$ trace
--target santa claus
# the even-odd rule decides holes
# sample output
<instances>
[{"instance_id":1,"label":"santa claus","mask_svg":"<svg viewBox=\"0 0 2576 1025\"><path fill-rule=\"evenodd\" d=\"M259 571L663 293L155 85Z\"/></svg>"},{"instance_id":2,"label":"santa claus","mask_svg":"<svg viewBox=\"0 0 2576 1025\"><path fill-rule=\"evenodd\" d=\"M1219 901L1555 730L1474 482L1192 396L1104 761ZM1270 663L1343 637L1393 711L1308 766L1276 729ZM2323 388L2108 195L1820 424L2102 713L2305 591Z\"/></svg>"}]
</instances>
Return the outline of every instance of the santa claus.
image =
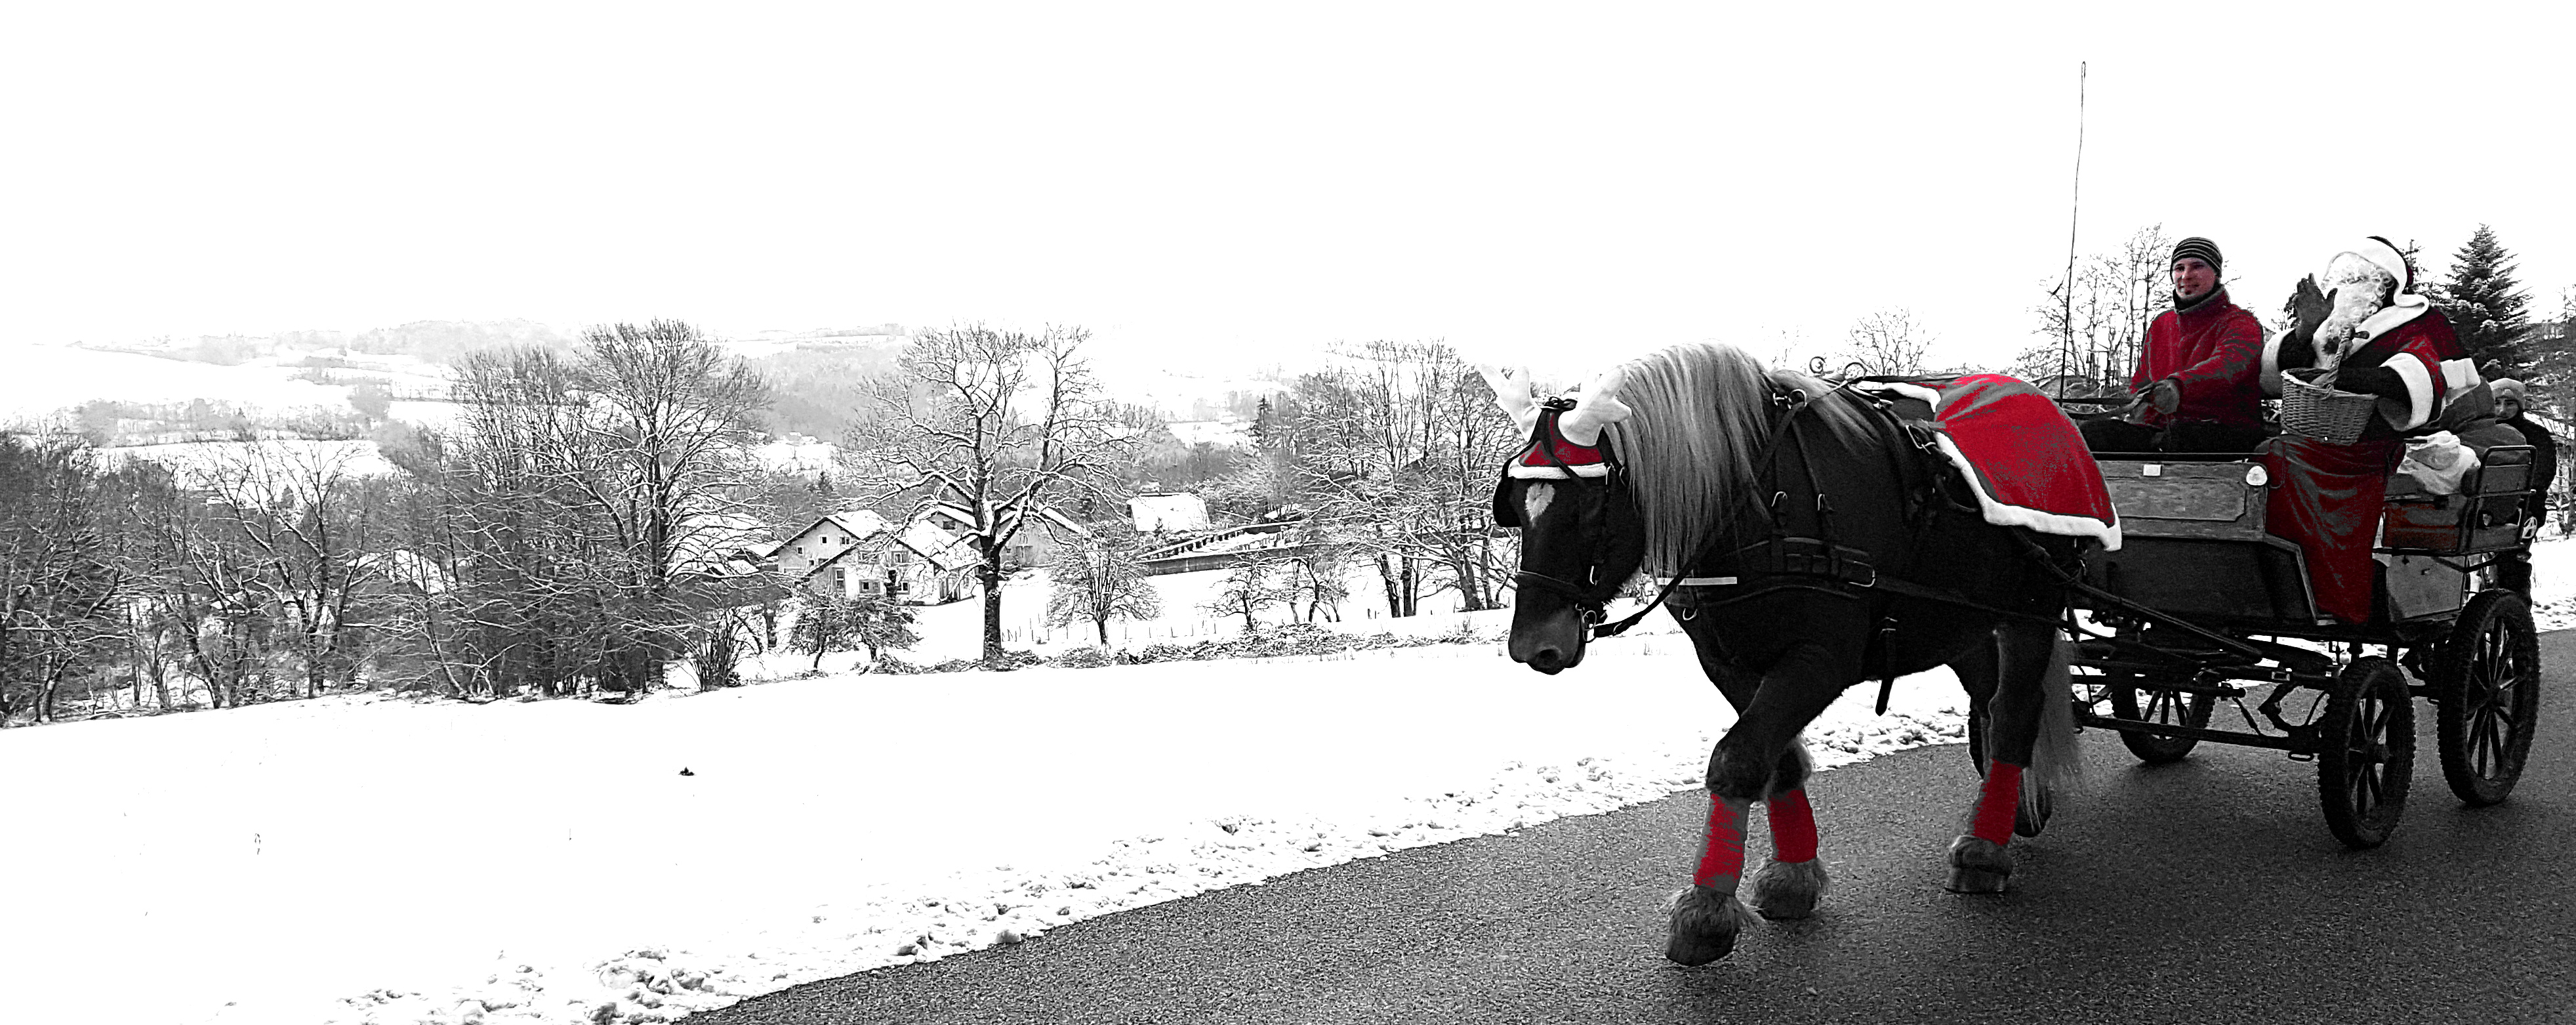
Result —
<instances>
[{"instance_id":1,"label":"santa claus","mask_svg":"<svg viewBox=\"0 0 2576 1025\"><path fill-rule=\"evenodd\" d=\"M2275 339L2266 352L2263 381L2267 395L2278 397L2280 369L2313 366L2335 368L2334 387L2341 391L2372 394L2381 401L2363 440L2388 439L2435 421L2448 397L2476 386L2480 377L2445 317L2414 290L2412 272L2400 251L2382 237L2372 236L2330 260L2324 272L2301 281L2293 301L2299 324Z\"/></svg>"},{"instance_id":2,"label":"santa claus","mask_svg":"<svg viewBox=\"0 0 2576 1025\"><path fill-rule=\"evenodd\" d=\"M2301 281L2292 302L2298 324L2267 346L2262 376L2267 394L2279 395L2279 369L2315 365L2335 368L2335 389L2376 396L2375 410L2357 442L2343 445L2291 434L2273 440L2265 458L2277 482L2266 503L2270 532L2301 544L2320 613L2348 622L2365 623L2370 616L2373 581L2371 543L2382 509L2387 479L2404 451L2399 435L2433 424L2449 398L2473 390L2481 380L2445 317L2412 289L2413 277L2402 254L2384 238L2374 236L2330 260L2324 273Z\"/></svg>"}]
</instances>

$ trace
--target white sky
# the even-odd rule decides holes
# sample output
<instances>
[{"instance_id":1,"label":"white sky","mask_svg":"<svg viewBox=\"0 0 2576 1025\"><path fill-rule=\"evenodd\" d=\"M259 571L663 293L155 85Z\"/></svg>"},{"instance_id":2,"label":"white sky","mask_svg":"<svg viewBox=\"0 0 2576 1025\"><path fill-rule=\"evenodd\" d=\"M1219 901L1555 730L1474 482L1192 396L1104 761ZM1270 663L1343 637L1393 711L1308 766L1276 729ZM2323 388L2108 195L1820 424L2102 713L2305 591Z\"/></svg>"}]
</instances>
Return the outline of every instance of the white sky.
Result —
<instances>
[{"instance_id":1,"label":"white sky","mask_svg":"<svg viewBox=\"0 0 2576 1025\"><path fill-rule=\"evenodd\" d=\"M1109 353L1239 363L1285 359L1337 339L1445 337L1484 359L1583 362L1706 337L1775 352L1784 331L1828 341L1872 307L1911 306L1946 343L1936 358L2002 360L2029 341L2030 308L2065 264L2078 61L2091 62L2080 247L2103 250L2147 222L2219 241L2242 304L2268 314L2293 279L2360 234L2421 241L2438 269L2478 222L2495 225L2545 315L2576 274L2576 203L2569 196L2565 5L2307 6L2266 14L2228 6L1822 6L1747 14L1704 5L1567 9L1495 5L619 5L16 5L0 16L0 338L37 341L383 326L415 319L529 318L567 325L674 315L725 331L967 319L1090 325Z\"/></svg>"}]
</instances>

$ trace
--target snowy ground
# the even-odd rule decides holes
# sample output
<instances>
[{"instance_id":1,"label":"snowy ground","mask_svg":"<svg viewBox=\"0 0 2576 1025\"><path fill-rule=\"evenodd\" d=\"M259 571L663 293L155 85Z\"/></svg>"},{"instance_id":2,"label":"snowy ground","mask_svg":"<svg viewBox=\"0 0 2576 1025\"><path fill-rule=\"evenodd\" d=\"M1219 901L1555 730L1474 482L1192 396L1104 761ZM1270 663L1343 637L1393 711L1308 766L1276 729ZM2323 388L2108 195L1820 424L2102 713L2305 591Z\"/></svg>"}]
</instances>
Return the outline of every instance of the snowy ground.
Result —
<instances>
[{"instance_id":1,"label":"snowy ground","mask_svg":"<svg viewBox=\"0 0 2576 1025\"><path fill-rule=\"evenodd\" d=\"M350 388L296 379L297 368L278 366L271 360L236 366L222 366L136 354L21 342L0 343L0 360L5 360L10 373L0 376L0 418L38 417L95 399L113 399L141 403L179 403L202 397L218 397L239 407L280 413L313 408L346 410Z\"/></svg>"},{"instance_id":2,"label":"snowy ground","mask_svg":"<svg viewBox=\"0 0 2576 1025\"><path fill-rule=\"evenodd\" d=\"M1509 664L1490 643L1287 659L914 676L840 674L614 706L575 702L463 704L331 699L141 720L91 722L0 732L0 778L16 780L0 877L16 881L0 955L14 970L13 1018L51 1022L651 1022L817 978L1025 940L1070 921L1300 870L1650 800L1697 783L1710 742L1732 719L1676 635L1609 640L1574 672L1546 678ZM1848 693L1810 732L1824 764L1959 737L1959 691L1937 674L1900 681L1890 715L1871 715L1869 687ZM2576 608L2567 570L2576 545L2543 545L2543 603L2560 625ZM1828 845L1838 816L1829 780L1818 798ZM764 669L774 676L802 667L791 655Z\"/></svg>"}]
</instances>

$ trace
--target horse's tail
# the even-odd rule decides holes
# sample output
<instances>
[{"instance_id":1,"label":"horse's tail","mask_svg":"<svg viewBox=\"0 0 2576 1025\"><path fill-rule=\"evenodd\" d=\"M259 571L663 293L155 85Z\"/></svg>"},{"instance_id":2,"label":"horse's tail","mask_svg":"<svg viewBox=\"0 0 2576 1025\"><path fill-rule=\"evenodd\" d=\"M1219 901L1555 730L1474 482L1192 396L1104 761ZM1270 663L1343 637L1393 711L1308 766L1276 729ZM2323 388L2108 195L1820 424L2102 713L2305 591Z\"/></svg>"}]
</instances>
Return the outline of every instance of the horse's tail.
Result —
<instances>
[{"instance_id":1,"label":"horse's tail","mask_svg":"<svg viewBox=\"0 0 2576 1025\"><path fill-rule=\"evenodd\" d=\"M2041 683L2042 709L2029 772L2030 780L2061 794L2072 792L2084 782L2084 762L2073 716L2073 683L2068 667L2071 642L2060 640L2052 644L2049 664Z\"/></svg>"}]
</instances>

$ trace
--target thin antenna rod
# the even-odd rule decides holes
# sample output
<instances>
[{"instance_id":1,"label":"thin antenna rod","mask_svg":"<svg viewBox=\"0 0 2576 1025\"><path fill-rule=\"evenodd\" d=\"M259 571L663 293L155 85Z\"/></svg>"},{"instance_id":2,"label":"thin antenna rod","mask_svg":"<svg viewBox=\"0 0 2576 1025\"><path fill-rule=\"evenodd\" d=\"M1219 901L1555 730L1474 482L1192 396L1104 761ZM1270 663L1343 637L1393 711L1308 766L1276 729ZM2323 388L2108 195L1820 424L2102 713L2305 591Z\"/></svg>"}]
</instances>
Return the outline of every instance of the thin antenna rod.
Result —
<instances>
[{"instance_id":1,"label":"thin antenna rod","mask_svg":"<svg viewBox=\"0 0 2576 1025\"><path fill-rule=\"evenodd\" d=\"M2073 273L2076 261L2077 224L2080 211L2080 187L2086 101L2086 83L2089 76L2089 62L2079 62L2079 110L2078 133L2070 214L2069 253L2065 280L2061 290L2063 341L2057 399L2063 399L2074 348L2071 313Z\"/></svg>"}]
</instances>

